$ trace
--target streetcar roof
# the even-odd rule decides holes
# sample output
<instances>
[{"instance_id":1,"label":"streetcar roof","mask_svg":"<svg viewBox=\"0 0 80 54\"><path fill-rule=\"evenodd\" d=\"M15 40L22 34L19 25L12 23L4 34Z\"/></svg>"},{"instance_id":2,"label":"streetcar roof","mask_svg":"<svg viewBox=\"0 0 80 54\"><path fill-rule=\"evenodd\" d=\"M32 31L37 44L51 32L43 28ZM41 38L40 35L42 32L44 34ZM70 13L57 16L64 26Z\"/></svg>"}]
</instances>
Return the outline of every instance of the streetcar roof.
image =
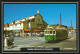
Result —
<instances>
[{"instance_id":1,"label":"streetcar roof","mask_svg":"<svg viewBox=\"0 0 80 54\"><path fill-rule=\"evenodd\" d=\"M43 31L50 31L61 30L68 30L65 28L55 28L57 29L51 28L47 28Z\"/></svg>"},{"instance_id":2,"label":"streetcar roof","mask_svg":"<svg viewBox=\"0 0 80 54\"><path fill-rule=\"evenodd\" d=\"M47 28L44 30L56 30L52 28L51 28Z\"/></svg>"}]
</instances>

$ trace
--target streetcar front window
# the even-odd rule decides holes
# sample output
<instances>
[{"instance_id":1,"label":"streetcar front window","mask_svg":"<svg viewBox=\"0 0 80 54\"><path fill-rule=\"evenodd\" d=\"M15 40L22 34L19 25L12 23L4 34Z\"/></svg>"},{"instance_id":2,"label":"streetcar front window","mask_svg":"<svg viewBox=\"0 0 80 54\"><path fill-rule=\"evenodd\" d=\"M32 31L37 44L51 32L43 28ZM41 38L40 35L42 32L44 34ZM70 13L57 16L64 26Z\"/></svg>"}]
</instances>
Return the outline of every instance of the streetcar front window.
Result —
<instances>
[{"instance_id":1,"label":"streetcar front window","mask_svg":"<svg viewBox=\"0 0 80 54\"><path fill-rule=\"evenodd\" d=\"M48 33L46 34L49 34L49 30Z\"/></svg>"},{"instance_id":2,"label":"streetcar front window","mask_svg":"<svg viewBox=\"0 0 80 54\"><path fill-rule=\"evenodd\" d=\"M52 34L52 31L50 31L50 34Z\"/></svg>"},{"instance_id":3,"label":"streetcar front window","mask_svg":"<svg viewBox=\"0 0 80 54\"><path fill-rule=\"evenodd\" d=\"M53 31L53 34L55 34L55 31Z\"/></svg>"},{"instance_id":4,"label":"streetcar front window","mask_svg":"<svg viewBox=\"0 0 80 54\"><path fill-rule=\"evenodd\" d=\"M45 31L45 34L47 34L47 31Z\"/></svg>"}]
</instances>

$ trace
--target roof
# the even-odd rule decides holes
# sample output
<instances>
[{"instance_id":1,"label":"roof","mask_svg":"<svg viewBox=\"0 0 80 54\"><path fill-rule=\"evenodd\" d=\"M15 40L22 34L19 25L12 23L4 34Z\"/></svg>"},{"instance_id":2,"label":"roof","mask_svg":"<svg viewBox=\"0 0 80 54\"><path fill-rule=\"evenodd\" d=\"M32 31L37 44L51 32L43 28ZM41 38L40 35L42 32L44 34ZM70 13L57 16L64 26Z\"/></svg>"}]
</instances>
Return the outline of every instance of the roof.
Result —
<instances>
[{"instance_id":1,"label":"roof","mask_svg":"<svg viewBox=\"0 0 80 54\"><path fill-rule=\"evenodd\" d=\"M40 14L37 14L33 15L28 17L30 17L39 15L43 18ZM16 20L20 22L16 23L14 24L16 24L23 23L25 21L21 22L22 21ZM25 19L24 17L23 19L19 19L21 20ZM13 24L12 24L8 23L11 25L15 25ZM45 22L44 19L43 21ZM11 23L13 23L12 21ZM6 25L5 23L4 25ZM15 20L15 22L16 22L16 21Z\"/></svg>"},{"instance_id":2,"label":"roof","mask_svg":"<svg viewBox=\"0 0 80 54\"><path fill-rule=\"evenodd\" d=\"M50 26L58 25L60 24L54 24Z\"/></svg>"},{"instance_id":3,"label":"roof","mask_svg":"<svg viewBox=\"0 0 80 54\"><path fill-rule=\"evenodd\" d=\"M44 30L56 30L52 28L51 28L47 28Z\"/></svg>"},{"instance_id":4,"label":"roof","mask_svg":"<svg viewBox=\"0 0 80 54\"><path fill-rule=\"evenodd\" d=\"M4 27L8 27L10 25L8 24L4 24Z\"/></svg>"},{"instance_id":5,"label":"roof","mask_svg":"<svg viewBox=\"0 0 80 54\"><path fill-rule=\"evenodd\" d=\"M35 16L39 15L43 18L40 14L36 14L33 16Z\"/></svg>"},{"instance_id":6,"label":"roof","mask_svg":"<svg viewBox=\"0 0 80 54\"><path fill-rule=\"evenodd\" d=\"M48 22L47 24L42 18L43 23L46 23L48 26Z\"/></svg>"}]
</instances>

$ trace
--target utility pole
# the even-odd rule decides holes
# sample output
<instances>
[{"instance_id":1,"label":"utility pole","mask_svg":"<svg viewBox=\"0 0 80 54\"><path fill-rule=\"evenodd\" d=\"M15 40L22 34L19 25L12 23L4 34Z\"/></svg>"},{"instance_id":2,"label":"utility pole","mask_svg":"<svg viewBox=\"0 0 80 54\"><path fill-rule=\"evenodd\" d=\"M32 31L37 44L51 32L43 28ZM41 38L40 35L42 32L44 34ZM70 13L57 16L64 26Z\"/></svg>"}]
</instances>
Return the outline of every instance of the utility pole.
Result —
<instances>
[{"instance_id":1,"label":"utility pole","mask_svg":"<svg viewBox=\"0 0 80 54\"><path fill-rule=\"evenodd\" d=\"M32 36L31 29L31 19L27 18L27 20L29 20L28 26L30 27L28 27L30 30L30 36Z\"/></svg>"},{"instance_id":2,"label":"utility pole","mask_svg":"<svg viewBox=\"0 0 80 54\"><path fill-rule=\"evenodd\" d=\"M61 16L61 12L60 15L60 25L62 25Z\"/></svg>"},{"instance_id":3,"label":"utility pole","mask_svg":"<svg viewBox=\"0 0 80 54\"><path fill-rule=\"evenodd\" d=\"M72 23L72 19L71 22L71 32L73 32Z\"/></svg>"},{"instance_id":4,"label":"utility pole","mask_svg":"<svg viewBox=\"0 0 80 54\"><path fill-rule=\"evenodd\" d=\"M31 26L31 19L30 21L30 32L32 38Z\"/></svg>"}]
</instances>

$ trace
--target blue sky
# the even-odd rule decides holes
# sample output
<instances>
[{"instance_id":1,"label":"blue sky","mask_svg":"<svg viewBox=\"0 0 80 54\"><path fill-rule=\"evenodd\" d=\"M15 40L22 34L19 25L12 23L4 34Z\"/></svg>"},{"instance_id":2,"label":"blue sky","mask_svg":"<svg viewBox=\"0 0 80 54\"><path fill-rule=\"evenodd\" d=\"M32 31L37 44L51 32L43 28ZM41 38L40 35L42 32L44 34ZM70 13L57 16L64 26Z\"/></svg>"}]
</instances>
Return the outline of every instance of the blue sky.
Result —
<instances>
[{"instance_id":1,"label":"blue sky","mask_svg":"<svg viewBox=\"0 0 80 54\"><path fill-rule=\"evenodd\" d=\"M23 19L23 18L31 16L37 14L37 10L41 10L38 12L43 16L43 20L49 24L49 25L56 24L60 24L60 14L61 12L62 25L65 25L69 27L71 26L71 19L72 21L72 25L75 29L76 25L76 4L4 4L4 24L10 23L17 20Z\"/></svg>"}]
</instances>

